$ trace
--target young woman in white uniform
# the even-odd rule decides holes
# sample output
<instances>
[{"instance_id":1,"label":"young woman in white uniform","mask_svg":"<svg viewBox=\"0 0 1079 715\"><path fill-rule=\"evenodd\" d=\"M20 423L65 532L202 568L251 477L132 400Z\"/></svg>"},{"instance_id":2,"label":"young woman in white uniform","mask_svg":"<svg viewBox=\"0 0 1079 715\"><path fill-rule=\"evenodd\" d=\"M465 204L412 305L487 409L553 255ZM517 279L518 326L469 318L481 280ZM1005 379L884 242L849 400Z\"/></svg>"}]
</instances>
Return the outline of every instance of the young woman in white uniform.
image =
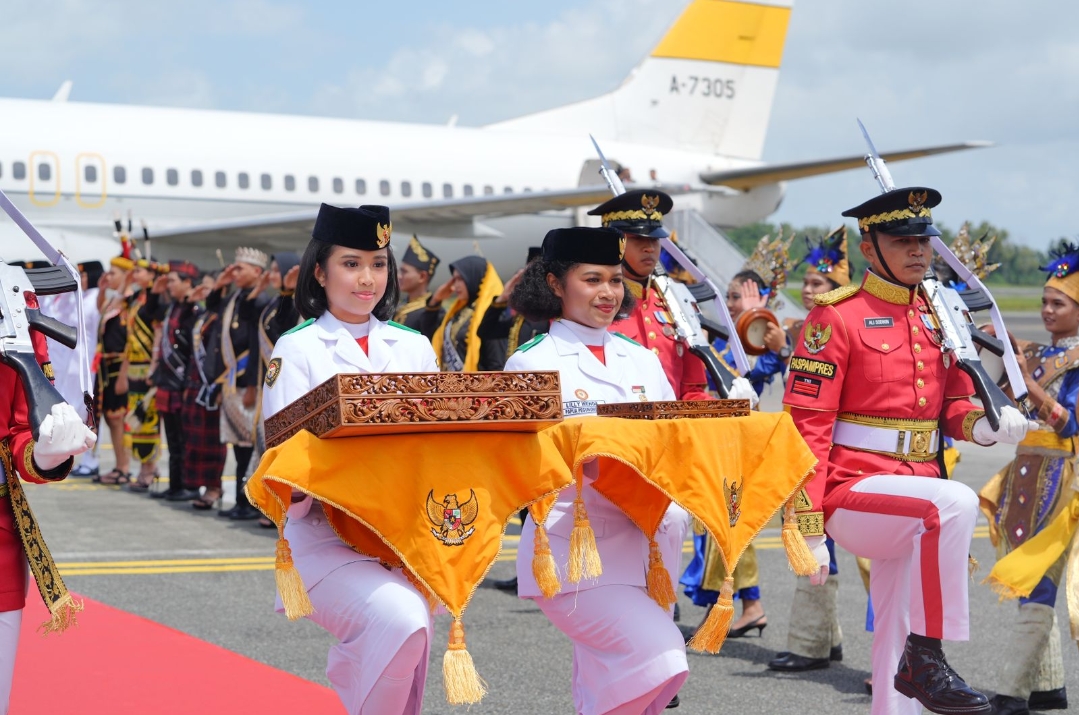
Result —
<instances>
[{"instance_id":1,"label":"young woman in white uniform","mask_svg":"<svg viewBox=\"0 0 1079 715\"><path fill-rule=\"evenodd\" d=\"M564 574L573 522L575 489L564 490L546 521L552 554L562 573L563 592L550 599L544 598L533 577L531 549L519 549L517 568L520 597L533 599L553 624L573 641L573 696L577 712L583 715L658 713L666 707L688 676L684 639L669 614L647 595L648 539L619 508L589 486L599 474L595 461L584 465L586 483L583 496L602 562L602 574L598 579L569 585ZM595 414L597 404L646 400L672 400L676 397L656 355L633 341L607 331L609 324L632 310L634 300L622 284L623 237L613 229L573 228L552 230L544 239L542 257L529 265L511 297L511 307L531 320L554 320L548 334L538 336L510 356L505 369L510 371L559 370L566 417ZM681 545L688 523L688 513L672 504L656 537L673 582L681 565ZM536 526L529 516L523 528L521 543L531 543Z\"/></svg>"},{"instance_id":2,"label":"young woman in white uniform","mask_svg":"<svg viewBox=\"0 0 1079 715\"><path fill-rule=\"evenodd\" d=\"M306 322L281 336L275 347L265 378L263 417L270 416L337 373L439 371L430 342L418 332L388 321L398 302L397 270L390 246L390 215L386 207L340 208L322 204L310 242L302 258L295 298L298 310ZM328 655L327 675L350 715L378 715L419 714L422 704L431 635L431 615L427 602L398 569L391 570L351 549L335 535L320 505L297 493L289 510L285 535L315 611L307 617L340 639Z\"/></svg>"}]
</instances>

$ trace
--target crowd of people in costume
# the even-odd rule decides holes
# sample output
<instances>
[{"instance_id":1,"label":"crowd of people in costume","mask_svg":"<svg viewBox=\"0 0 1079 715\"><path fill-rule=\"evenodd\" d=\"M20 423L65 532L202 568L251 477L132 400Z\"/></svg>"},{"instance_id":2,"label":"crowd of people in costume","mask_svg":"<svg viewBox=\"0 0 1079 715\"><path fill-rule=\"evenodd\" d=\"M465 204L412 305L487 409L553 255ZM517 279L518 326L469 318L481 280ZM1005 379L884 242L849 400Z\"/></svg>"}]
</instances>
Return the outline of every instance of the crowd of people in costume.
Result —
<instances>
[{"instance_id":1,"label":"crowd of people in costume","mask_svg":"<svg viewBox=\"0 0 1079 715\"><path fill-rule=\"evenodd\" d=\"M910 187L889 191L842 213L858 222L865 276L852 276L845 227L807 246L802 296L806 320L767 325L749 373L737 378L730 396L752 401L772 384L818 464L788 510L816 565L793 585L788 647L767 664L775 672L821 669L844 656L837 614L836 546L860 557L873 636L872 713L1010 713L1067 705L1055 606L1060 590L1076 599L1074 535L1079 509L1075 472L1079 345L1079 249L1069 249L1050 265L1041 312L1051 343L1018 350L1031 414L1005 406L995 427L972 399L974 384L944 347L942 328L920 284L932 261L934 189ZM335 374L557 369L566 416L592 416L601 403L715 399L713 378L679 338L670 309L652 278L668 258L659 246L673 201L661 191L633 189L593 210L603 227L553 229L528 256L526 265L503 284L491 263L478 255L457 260L438 284L439 259L414 236L399 259L390 245L392 218L387 206L322 207L303 254L237 248L232 265L210 273L186 261L157 262L133 254L130 240L108 266L82 264L83 311L97 336L95 410L113 445L116 467L102 474L82 408L74 353L57 343L46 348L64 404L38 440L31 439L17 375L0 365L7 417L1 420L6 481L83 477L231 518L275 526L250 503L243 485L266 450L263 421ZM543 526L555 564L567 563L581 507L604 528L594 536L604 571L569 591L549 597L521 549L515 579L499 585L534 603L573 644L572 700L578 713L653 713L679 705L678 691L689 675L686 644L692 636L649 593L649 552L659 551L669 575L699 607L715 608L727 594L743 604L726 637L762 636L768 621L753 549L728 574L714 542L674 503L652 539L593 486L601 466L588 462L580 492L562 491L542 526L523 514L522 541ZM339 640L328 655L327 675L349 713L419 713L424 695L433 617L429 601L409 576L345 545L311 496L294 491L284 532L313 612L306 616ZM941 641L969 639L968 552L980 506L1001 556L989 579L1003 595L1018 598L1014 651L992 699L968 686L946 661ZM726 304L733 317L774 305L791 267L789 241L768 240L727 287ZM1015 459L978 493L948 477L950 440L1018 445ZM0 588L0 706L5 702L26 586L25 579ZM41 300L43 311L69 323L79 311L71 293ZM3 530L10 571L24 574L25 543ZM230 444L236 465L236 503L224 509L223 475ZM162 430L168 447L167 485L159 485ZM692 534L695 554L686 570L680 569L683 541ZM712 348L721 361L732 366L731 346L718 337ZM0 518L13 514L5 487Z\"/></svg>"}]
</instances>

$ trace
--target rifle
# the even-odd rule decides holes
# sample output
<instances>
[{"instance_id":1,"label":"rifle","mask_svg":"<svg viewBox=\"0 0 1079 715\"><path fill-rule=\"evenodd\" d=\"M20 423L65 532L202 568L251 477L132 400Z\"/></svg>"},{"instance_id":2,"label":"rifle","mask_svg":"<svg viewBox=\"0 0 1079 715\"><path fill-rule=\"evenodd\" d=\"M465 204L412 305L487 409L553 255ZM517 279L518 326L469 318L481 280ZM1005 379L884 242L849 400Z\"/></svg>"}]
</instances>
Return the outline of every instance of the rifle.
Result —
<instances>
[{"instance_id":1,"label":"rifle","mask_svg":"<svg viewBox=\"0 0 1079 715\"><path fill-rule=\"evenodd\" d=\"M998 429L1001 409L1013 403L988 375L979 357L975 342L982 344L995 352L1002 351L1006 370L1016 395L1016 402L1021 403L1026 397L1025 382L1022 378L1009 341L992 341L976 327L969 314L976 308L964 301L967 294L973 298L976 294L969 291L962 295L953 288L945 286L939 281L930 265L921 285L944 336L943 349L946 356L950 354L957 362L958 367L971 377L976 393L984 408L987 420L993 430ZM1008 335L1000 313L990 293L981 282L939 238L930 236L930 244L953 270L988 302L994 326L998 335ZM883 193L894 190L895 186L891 176L862 123L859 119L858 124L867 144L868 152L865 159ZM983 300L977 307L985 306Z\"/></svg>"}]
</instances>

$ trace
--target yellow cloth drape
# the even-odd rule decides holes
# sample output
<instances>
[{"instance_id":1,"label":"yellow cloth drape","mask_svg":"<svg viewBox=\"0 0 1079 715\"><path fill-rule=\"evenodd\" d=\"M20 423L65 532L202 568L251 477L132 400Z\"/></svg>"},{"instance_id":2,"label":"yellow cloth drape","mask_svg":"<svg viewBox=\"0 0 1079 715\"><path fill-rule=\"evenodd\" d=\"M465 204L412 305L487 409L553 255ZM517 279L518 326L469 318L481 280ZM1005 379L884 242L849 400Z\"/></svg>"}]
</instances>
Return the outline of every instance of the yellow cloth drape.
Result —
<instances>
[{"instance_id":1,"label":"yellow cloth drape","mask_svg":"<svg viewBox=\"0 0 1079 715\"><path fill-rule=\"evenodd\" d=\"M480 340L477 333L485 313L495 299L502 293L504 286L491 263L488 260L485 273L474 301L474 312L468 330L466 354L463 358L463 370L467 372L478 370L480 356ZM459 299L450 307L432 338L432 342L440 368L442 361L442 349L445 331L450 329L454 317L469 304L465 300Z\"/></svg>"}]
</instances>

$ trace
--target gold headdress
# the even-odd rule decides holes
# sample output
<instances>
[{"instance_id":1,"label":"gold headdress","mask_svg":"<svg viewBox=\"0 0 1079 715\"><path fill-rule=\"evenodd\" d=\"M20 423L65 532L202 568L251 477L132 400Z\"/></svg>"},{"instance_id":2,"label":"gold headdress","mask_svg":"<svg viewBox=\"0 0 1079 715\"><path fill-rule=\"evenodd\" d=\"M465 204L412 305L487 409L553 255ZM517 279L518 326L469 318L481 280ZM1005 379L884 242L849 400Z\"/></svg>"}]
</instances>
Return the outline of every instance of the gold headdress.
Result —
<instances>
[{"instance_id":1,"label":"gold headdress","mask_svg":"<svg viewBox=\"0 0 1079 715\"><path fill-rule=\"evenodd\" d=\"M965 222L961 227L951 247L952 252L966 265L968 269L983 281L991 272L998 268L1000 264L988 264L988 253L998 237L994 236L987 239L988 231L976 240L971 240L969 232L969 222Z\"/></svg>"},{"instance_id":2,"label":"gold headdress","mask_svg":"<svg viewBox=\"0 0 1079 715\"><path fill-rule=\"evenodd\" d=\"M777 238L772 240L768 235L761 238L752 254L741 269L750 270L756 273L763 279L770 289L771 293L768 297L768 303L770 307L777 305L779 292L787 284L787 276L792 266L789 254L789 248L794 239L794 234L788 239L783 239L781 230Z\"/></svg>"}]
</instances>

